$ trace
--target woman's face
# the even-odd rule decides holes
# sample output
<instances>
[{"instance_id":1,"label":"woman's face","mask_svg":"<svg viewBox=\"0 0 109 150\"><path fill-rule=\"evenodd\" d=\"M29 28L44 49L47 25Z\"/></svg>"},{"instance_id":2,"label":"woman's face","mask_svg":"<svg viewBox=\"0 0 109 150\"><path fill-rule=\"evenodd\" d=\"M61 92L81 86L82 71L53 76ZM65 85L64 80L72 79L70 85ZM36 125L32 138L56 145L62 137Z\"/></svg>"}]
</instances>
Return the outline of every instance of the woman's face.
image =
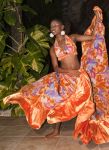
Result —
<instances>
[{"instance_id":1,"label":"woman's face","mask_svg":"<svg viewBox=\"0 0 109 150\"><path fill-rule=\"evenodd\" d=\"M63 29L64 29L64 25L62 25L59 21L55 20L53 20L50 25L50 29L53 34L56 35L60 34Z\"/></svg>"}]
</instances>

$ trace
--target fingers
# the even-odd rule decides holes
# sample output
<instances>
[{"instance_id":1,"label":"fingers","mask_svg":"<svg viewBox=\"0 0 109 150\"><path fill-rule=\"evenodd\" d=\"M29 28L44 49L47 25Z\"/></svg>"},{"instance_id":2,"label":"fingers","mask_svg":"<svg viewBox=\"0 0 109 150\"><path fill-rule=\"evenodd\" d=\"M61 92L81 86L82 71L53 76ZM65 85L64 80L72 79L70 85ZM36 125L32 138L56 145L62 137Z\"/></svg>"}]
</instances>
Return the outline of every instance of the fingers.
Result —
<instances>
[{"instance_id":1,"label":"fingers","mask_svg":"<svg viewBox=\"0 0 109 150\"><path fill-rule=\"evenodd\" d=\"M102 17L103 19L102 14L102 10L97 6L95 6L93 10L96 16L98 22L102 21Z\"/></svg>"},{"instance_id":2,"label":"fingers","mask_svg":"<svg viewBox=\"0 0 109 150\"><path fill-rule=\"evenodd\" d=\"M96 11L98 11L102 13L102 10L97 6L96 5L93 9L94 13Z\"/></svg>"}]
</instances>

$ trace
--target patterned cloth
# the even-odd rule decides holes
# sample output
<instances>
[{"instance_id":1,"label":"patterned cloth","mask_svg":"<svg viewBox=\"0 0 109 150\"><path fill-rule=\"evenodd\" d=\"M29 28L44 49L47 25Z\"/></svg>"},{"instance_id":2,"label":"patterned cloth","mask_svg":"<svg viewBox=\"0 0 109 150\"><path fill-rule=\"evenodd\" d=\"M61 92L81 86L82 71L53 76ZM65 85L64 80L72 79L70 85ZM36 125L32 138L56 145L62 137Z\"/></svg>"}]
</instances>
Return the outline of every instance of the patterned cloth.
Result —
<instances>
[{"instance_id":1,"label":"patterned cloth","mask_svg":"<svg viewBox=\"0 0 109 150\"><path fill-rule=\"evenodd\" d=\"M95 18L96 20L95 16L90 26L86 31L85 34L87 35L91 35L93 31L94 27L95 29L95 38L94 42L90 42L90 41L82 43L82 47L83 53L81 61L81 68L84 68L87 72L91 80L91 82L93 90L94 101L96 106L96 110L94 114L92 115L91 120L83 122L82 124L78 126L74 134L76 137L80 132L81 134L81 138L84 143L87 143L92 139L98 144L109 142L109 75L108 58L107 53L104 36L105 29L103 24L102 21L103 20L102 11L100 8L96 7L94 9L100 13L101 19L97 24L96 29L95 26Z\"/></svg>"},{"instance_id":2,"label":"patterned cloth","mask_svg":"<svg viewBox=\"0 0 109 150\"><path fill-rule=\"evenodd\" d=\"M60 90L58 93L58 85L59 81L57 79L57 73L54 72L43 77L39 80L23 87L22 88L21 90L16 93L4 98L4 103L9 103L16 104L16 103L20 105L24 111L28 122L31 127L39 129L46 119L47 119L48 123L52 124L54 123L66 121L71 119L77 116L77 119L76 123L75 128L85 120L89 120L94 111L94 105L92 95L92 89L90 84L90 80L86 72L82 69L80 69L80 76L78 77L70 75L72 74L66 73L59 73L58 78L59 76L60 82ZM56 49L56 42L54 46L58 58L58 55L56 50L62 50L59 52L64 55L65 55L65 57L72 53L76 54L76 46L68 36L65 36L66 47L65 51L58 47L58 49ZM67 49L67 54L66 52Z\"/></svg>"},{"instance_id":3,"label":"patterned cloth","mask_svg":"<svg viewBox=\"0 0 109 150\"><path fill-rule=\"evenodd\" d=\"M90 81L87 74L81 68L80 73L81 73L80 77L71 77L73 76L69 74L61 73L59 74L60 80L60 96L58 93L58 83L56 77L56 73L54 72L43 77L39 80L23 87L20 91L5 98L4 99L4 103L9 103L16 104L16 103L20 105L24 111L26 116L27 120L31 127L36 128L40 128L44 121L47 119L48 123L52 124L54 123L61 122L69 120L78 115L78 116L81 115L88 116L89 119L90 117L94 111L94 106L92 96L92 92L91 88ZM80 124L80 120L79 123L77 120L76 124ZM87 111L88 109L88 113L86 113Z\"/></svg>"},{"instance_id":4,"label":"patterned cloth","mask_svg":"<svg viewBox=\"0 0 109 150\"><path fill-rule=\"evenodd\" d=\"M77 55L77 48L75 44L71 38L66 35L65 36L65 45L64 50L61 48L60 48L57 40L55 40L54 47L55 52L58 59L59 60L65 59L64 58L72 53L74 54L72 55Z\"/></svg>"}]
</instances>

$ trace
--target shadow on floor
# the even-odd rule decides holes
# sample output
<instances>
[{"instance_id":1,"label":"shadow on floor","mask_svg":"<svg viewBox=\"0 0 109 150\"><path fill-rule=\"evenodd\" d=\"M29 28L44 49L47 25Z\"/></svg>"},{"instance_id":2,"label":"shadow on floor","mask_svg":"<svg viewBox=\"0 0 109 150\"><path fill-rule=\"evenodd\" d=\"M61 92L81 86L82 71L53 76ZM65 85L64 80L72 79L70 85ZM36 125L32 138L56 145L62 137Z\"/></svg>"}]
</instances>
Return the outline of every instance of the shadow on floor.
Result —
<instances>
[{"instance_id":1,"label":"shadow on floor","mask_svg":"<svg viewBox=\"0 0 109 150\"><path fill-rule=\"evenodd\" d=\"M79 140L74 140L72 137L72 133L74 126L75 120L67 121L69 122L64 122L61 127L61 132L59 136L49 139L45 138L45 135L52 131L53 127L53 125L49 125L46 123L43 125L41 129L37 130L30 128L25 119L25 117L14 118L10 117L0 117L0 150L109 150L109 143L100 145L97 145L92 142L87 145L82 144L82 142L78 139Z\"/></svg>"}]
</instances>

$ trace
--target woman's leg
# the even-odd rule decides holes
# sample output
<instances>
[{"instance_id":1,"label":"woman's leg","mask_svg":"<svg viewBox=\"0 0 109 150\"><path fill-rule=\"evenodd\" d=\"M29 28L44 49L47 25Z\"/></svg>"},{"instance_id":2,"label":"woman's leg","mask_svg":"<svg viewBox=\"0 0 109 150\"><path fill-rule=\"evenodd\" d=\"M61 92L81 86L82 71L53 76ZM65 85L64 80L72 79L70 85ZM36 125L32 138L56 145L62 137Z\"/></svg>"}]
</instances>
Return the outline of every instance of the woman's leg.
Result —
<instances>
[{"instance_id":1,"label":"woman's leg","mask_svg":"<svg viewBox=\"0 0 109 150\"><path fill-rule=\"evenodd\" d=\"M62 123L56 123L52 132L46 135L47 139L48 138L56 136L60 134L60 130L61 126Z\"/></svg>"}]
</instances>

